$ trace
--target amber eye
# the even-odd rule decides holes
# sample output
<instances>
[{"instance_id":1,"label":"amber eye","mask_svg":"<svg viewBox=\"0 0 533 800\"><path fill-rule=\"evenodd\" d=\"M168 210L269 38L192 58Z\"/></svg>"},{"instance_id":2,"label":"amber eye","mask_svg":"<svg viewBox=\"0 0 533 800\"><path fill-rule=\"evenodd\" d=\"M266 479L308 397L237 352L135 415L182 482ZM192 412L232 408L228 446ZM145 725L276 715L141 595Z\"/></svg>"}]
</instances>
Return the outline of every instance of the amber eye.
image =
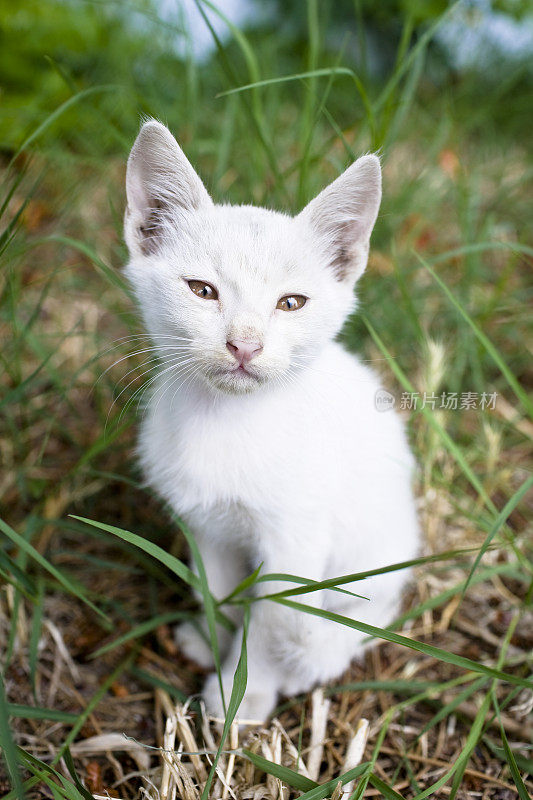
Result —
<instances>
[{"instance_id":1,"label":"amber eye","mask_svg":"<svg viewBox=\"0 0 533 800\"><path fill-rule=\"evenodd\" d=\"M196 280L189 280L188 284L192 292L202 299L210 300L214 300L218 299L218 294L215 288L209 284L202 281Z\"/></svg>"},{"instance_id":2,"label":"amber eye","mask_svg":"<svg viewBox=\"0 0 533 800\"><path fill-rule=\"evenodd\" d=\"M293 311L302 308L305 304L308 298L302 295L289 295L281 298L278 302L276 308L281 310L288 311Z\"/></svg>"}]
</instances>

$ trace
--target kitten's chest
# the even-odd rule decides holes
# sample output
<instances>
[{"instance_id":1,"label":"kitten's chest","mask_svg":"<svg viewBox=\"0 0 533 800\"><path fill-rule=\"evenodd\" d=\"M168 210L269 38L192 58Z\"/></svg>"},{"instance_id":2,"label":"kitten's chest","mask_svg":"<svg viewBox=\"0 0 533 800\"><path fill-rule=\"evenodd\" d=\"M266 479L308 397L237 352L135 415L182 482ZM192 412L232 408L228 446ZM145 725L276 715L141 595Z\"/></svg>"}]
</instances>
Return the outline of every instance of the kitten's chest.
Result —
<instances>
[{"instance_id":1,"label":"kitten's chest","mask_svg":"<svg viewBox=\"0 0 533 800\"><path fill-rule=\"evenodd\" d=\"M286 449L287 433L271 419L244 412L239 415L202 409L180 414L165 413L165 409L156 409L148 416L141 433L141 458L148 480L154 488L183 513L198 506L206 507L220 504L241 503L247 507L258 508L276 502L283 494L294 468L294 455Z\"/></svg>"},{"instance_id":2,"label":"kitten's chest","mask_svg":"<svg viewBox=\"0 0 533 800\"><path fill-rule=\"evenodd\" d=\"M233 426L204 420L196 429L187 428L181 431L179 439L179 458L182 471L201 491L208 490L209 494L221 498L248 500L254 496L259 488L266 483L272 489L280 472L282 465L275 442L269 439L264 430L251 431L248 427L238 422Z\"/></svg>"}]
</instances>

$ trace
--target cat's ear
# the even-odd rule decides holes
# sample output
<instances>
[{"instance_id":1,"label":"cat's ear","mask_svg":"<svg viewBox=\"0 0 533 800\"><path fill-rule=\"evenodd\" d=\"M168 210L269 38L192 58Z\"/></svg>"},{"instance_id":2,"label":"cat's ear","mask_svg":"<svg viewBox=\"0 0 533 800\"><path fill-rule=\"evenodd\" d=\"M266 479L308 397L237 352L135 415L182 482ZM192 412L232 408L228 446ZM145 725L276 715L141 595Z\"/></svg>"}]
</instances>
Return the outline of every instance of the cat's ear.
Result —
<instances>
[{"instance_id":1,"label":"cat's ear","mask_svg":"<svg viewBox=\"0 0 533 800\"><path fill-rule=\"evenodd\" d=\"M364 271L367 262L370 236L376 220L381 198L381 170L378 156L370 154L360 157L303 209L298 218L303 220L311 227L317 236L330 268L336 279L342 282L354 283Z\"/></svg>"},{"instance_id":2,"label":"cat's ear","mask_svg":"<svg viewBox=\"0 0 533 800\"><path fill-rule=\"evenodd\" d=\"M125 236L130 252L140 251L145 255L157 252L168 228L179 220L180 214L190 212L213 203L201 180L187 159L169 130L162 124L154 120L149 120L143 124L128 159L126 180L127 206L125 220Z\"/></svg>"}]
</instances>

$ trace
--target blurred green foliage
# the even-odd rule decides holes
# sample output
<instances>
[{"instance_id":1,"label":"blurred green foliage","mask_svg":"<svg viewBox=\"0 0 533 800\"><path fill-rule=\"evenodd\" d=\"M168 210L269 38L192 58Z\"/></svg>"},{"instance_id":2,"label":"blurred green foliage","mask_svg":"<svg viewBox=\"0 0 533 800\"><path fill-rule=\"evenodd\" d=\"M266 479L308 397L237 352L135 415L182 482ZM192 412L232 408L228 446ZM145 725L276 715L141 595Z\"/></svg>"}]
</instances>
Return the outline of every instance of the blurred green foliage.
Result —
<instances>
[{"instance_id":1,"label":"blurred green foliage","mask_svg":"<svg viewBox=\"0 0 533 800\"><path fill-rule=\"evenodd\" d=\"M372 0L336 0L335 3L322 3L322 13L327 14L329 21L342 22L353 20L354 16L361 16L369 23L375 23L392 27L401 23L402 19L410 15L415 23L427 22L435 19L443 13L450 4L445 0L389 0L385 3L377 3ZM287 15L305 24L306 4L295 0L278 0L277 5L280 14Z\"/></svg>"},{"instance_id":2,"label":"blurred green foliage","mask_svg":"<svg viewBox=\"0 0 533 800\"><path fill-rule=\"evenodd\" d=\"M0 117L0 142L4 149L14 148L28 132L34 129L49 112L77 92L91 86L114 86L112 96L81 103L63 116L47 140L53 144L59 129L64 137L63 144L100 153L115 149L122 132L141 111L148 113L153 99L170 100L184 66L172 48L177 31L168 24L158 24L150 2L138 2L128 11L124 4L75 0L24 0L0 11L0 77L2 89L2 113ZM94 102L112 123L104 128L94 125Z\"/></svg>"},{"instance_id":3,"label":"blurred green foliage","mask_svg":"<svg viewBox=\"0 0 533 800\"><path fill-rule=\"evenodd\" d=\"M138 123L140 113L159 116L172 126L186 126L191 134L206 121L197 97L212 98L214 114L223 107L216 93L250 81L249 64L235 39L220 45L203 64L188 58L188 42L179 4L163 19L157 14L157 0L108 1L102 0L24 0L3 5L0 11L0 147L9 153L55 109L79 91L91 87L106 87L64 113L39 140L39 146L64 147L92 156L123 151ZM383 5L366 0L332 0L307 4L294 0L286 0L262 21L260 27L247 33L262 79L304 70L311 57L308 40L309 14L316 14L317 42L323 63L346 65L357 71L370 89L381 86L408 44L416 42L450 5L444 0L397 0ZM464 116L481 90L487 103L506 94L505 108L492 103L491 112L503 126L520 124L526 113L521 74L502 76L504 86L481 86L478 78L453 76L439 51L430 44L421 90L439 92L453 85L455 105L464 97ZM329 94L328 104L334 116L350 107L347 81L336 80ZM523 3L499 2L498 6L510 13L525 13ZM380 68L368 69L368 49L379 52ZM516 108L509 114L509 101L515 88L519 97ZM299 98L299 85L287 86L287 93ZM108 124L102 127L96 116L104 115ZM354 106L355 116L362 112Z\"/></svg>"}]
</instances>

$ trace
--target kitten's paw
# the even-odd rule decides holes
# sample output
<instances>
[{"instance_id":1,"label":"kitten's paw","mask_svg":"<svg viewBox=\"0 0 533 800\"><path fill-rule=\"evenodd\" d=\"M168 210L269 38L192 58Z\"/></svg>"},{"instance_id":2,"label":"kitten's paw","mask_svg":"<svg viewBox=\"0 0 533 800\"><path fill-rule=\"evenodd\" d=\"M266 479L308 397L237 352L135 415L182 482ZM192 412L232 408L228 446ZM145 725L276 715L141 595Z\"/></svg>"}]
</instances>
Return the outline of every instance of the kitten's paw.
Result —
<instances>
[{"instance_id":1,"label":"kitten's paw","mask_svg":"<svg viewBox=\"0 0 533 800\"><path fill-rule=\"evenodd\" d=\"M218 677L216 673L209 676L205 683L202 695L206 708L207 714L212 717L224 720L225 714L219 686ZM231 683L223 682L225 699L227 704L231 695Z\"/></svg>"},{"instance_id":2,"label":"kitten's paw","mask_svg":"<svg viewBox=\"0 0 533 800\"><path fill-rule=\"evenodd\" d=\"M263 723L274 708L277 697L277 691L272 687L264 686L260 690L248 687L236 715L236 720L242 724ZM209 715L218 719L224 720L225 716L217 674L208 676L202 695ZM233 676L226 678L222 676L226 706L229 702L233 683Z\"/></svg>"},{"instance_id":3,"label":"kitten's paw","mask_svg":"<svg viewBox=\"0 0 533 800\"><path fill-rule=\"evenodd\" d=\"M214 661L213 654L209 645L195 627L190 623L186 622L176 627L174 633L175 641L181 653L204 668L209 669L214 666Z\"/></svg>"},{"instance_id":4,"label":"kitten's paw","mask_svg":"<svg viewBox=\"0 0 533 800\"><path fill-rule=\"evenodd\" d=\"M246 693L236 715L238 721L242 720L243 724L256 723L263 723L271 713L275 706L277 698L277 691L260 690L262 691L251 691Z\"/></svg>"}]
</instances>

